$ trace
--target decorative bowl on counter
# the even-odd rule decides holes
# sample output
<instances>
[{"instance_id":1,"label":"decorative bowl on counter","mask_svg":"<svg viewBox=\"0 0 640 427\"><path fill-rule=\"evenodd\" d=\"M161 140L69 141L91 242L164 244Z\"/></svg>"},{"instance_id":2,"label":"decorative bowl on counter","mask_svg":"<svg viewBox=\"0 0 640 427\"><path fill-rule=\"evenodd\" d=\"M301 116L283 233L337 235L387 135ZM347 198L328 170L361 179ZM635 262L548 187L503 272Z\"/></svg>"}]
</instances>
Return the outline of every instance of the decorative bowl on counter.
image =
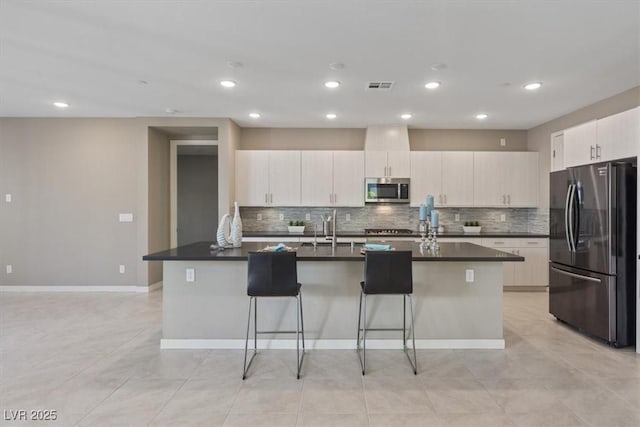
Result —
<instances>
[{"instance_id":1,"label":"decorative bowl on counter","mask_svg":"<svg viewBox=\"0 0 640 427\"><path fill-rule=\"evenodd\" d=\"M464 233L480 233L482 227L480 226L463 226L463 229Z\"/></svg>"},{"instance_id":2,"label":"decorative bowl on counter","mask_svg":"<svg viewBox=\"0 0 640 427\"><path fill-rule=\"evenodd\" d=\"M288 226L288 232L291 233L297 233L301 234L304 233L305 226L303 225L301 226Z\"/></svg>"}]
</instances>

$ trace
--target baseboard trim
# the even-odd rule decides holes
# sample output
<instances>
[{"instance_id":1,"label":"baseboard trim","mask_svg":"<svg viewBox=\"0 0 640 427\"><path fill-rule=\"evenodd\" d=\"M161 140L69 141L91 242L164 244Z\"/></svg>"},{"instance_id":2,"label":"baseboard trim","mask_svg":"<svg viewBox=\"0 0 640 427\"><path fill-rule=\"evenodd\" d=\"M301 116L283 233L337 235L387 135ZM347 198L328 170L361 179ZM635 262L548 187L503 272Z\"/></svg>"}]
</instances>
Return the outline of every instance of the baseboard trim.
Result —
<instances>
[{"instance_id":1,"label":"baseboard trim","mask_svg":"<svg viewBox=\"0 0 640 427\"><path fill-rule=\"evenodd\" d=\"M416 349L505 349L505 339L418 339L416 343ZM161 339L160 345L161 349L244 349L245 339ZM305 344L306 349L325 350L352 350L356 348L354 339L347 340L339 339L306 339ZM296 340L273 339L275 340L258 339L258 349L296 349ZM367 349L402 349L402 340L369 339L367 343Z\"/></svg>"},{"instance_id":2,"label":"baseboard trim","mask_svg":"<svg viewBox=\"0 0 640 427\"><path fill-rule=\"evenodd\" d=\"M79 286L75 285L65 286L49 286L45 285L31 286L20 286L0 285L0 292L122 292L147 293L162 286L160 281L160 286L152 289L151 286L155 286L156 284L149 286Z\"/></svg>"}]
</instances>

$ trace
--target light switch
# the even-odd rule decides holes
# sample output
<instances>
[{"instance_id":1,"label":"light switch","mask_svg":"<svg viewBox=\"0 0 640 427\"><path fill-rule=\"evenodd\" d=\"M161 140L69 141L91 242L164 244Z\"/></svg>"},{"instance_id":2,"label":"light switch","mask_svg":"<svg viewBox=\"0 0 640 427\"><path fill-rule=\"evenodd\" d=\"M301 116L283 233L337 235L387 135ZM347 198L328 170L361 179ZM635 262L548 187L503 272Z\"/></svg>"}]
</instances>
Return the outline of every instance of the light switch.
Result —
<instances>
[{"instance_id":1,"label":"light switch","mask_svg":"<svg viewBox=\"0 0 640 427\"><path fill-rule=\"evenodd\" d=\"M259 213L257 215L257 221L262 221L262 215L263 214Z\"/></svg>"},{"instance_id":2,"label":"light switch","mask_svg":"<svg viewBox=\"0 0 640 427\"><path fill-rule=\"evenodd\" d=\"M10 203L11 203L12 199L12 195L8 193L9 194L5 194L5 202Z\"/></svg>"},{"instance_id":3,"label":"light switch","mask_svg":"<svg viewBox=\"0 0 640 427\"><path fill-rule=\"evenodd\" d=\"M8 264L7 266L6 264L6 274L12 274L12 265Z\"/></svg>"},{"instance_id":4,"label":"light switch","mask_svg":"<svg viewBox=\"0 0 640 427\"><path fill-rule=\"evenodd\" d=\"M506 214L501 214L500 216L500 220L501 222L505 222L506 220Z\"/></svg>"},{"instance_id":5,"label":"light switch","mask_svg":"<svg viewBox=\"0 0 640 427\"><path fill-rule=\"evenodd\" d=\"M310 221L311 219L311 215L310 213L306 213L305 218L306 221Z\"/></svg>"},{"instance_id":6,"label":"light switch","mask_svg":"<svg viewBox=\"0 0 640 427\"><path fill-rule=\"evenodd\" d=\"M119 216L119 222L133 222L133 213L120 213Z\"/></svg>"},{"instance_id":7,"label":"light switch","mask_svg":"<svg viewBox=\"0 0 640 427\"><path fill-rule=\"evenodd\" d=\"M279 219L280 221L284 220L284 214L280 213L282 214L279 214Z\"/></svg>"},{"instance_id":8,"label":"light switch","mask_svg":"<svg viewBox=\"0 0 640 427\"><path fill-rule=\"evenodd\" d=\"M474 281L474 270L472 269L466 269L466 282L469 283L473 283Z\"/></svg>"},{"instance_id":9,"label":"light switch","mask_svg":"<svg viewBox=\"0 0 640 427\"><path fill-rule=\"evenodd\" d=\"M506 139L504 138L500 138L500 145L502 146L506 146Z\"/></svg>"},{"instance_id":10,"label":"light switch","mask_svg":"<svg viewBox=\"0 0 640 427\"><path fill-rule=\"evenodd\" d=\"M351 221L351 217L350 213L347 213L346 216L346 222L350 222Z\"/></svg>"},{"instance_id":11,"label":"light switch","mask_svg":"<svg viewBox=\"0 0 640 427\"><path fill-rule=\"evenodd\" d=\"M454 216L454 220L457 222L461 221L460 220L460 214L455 214Z\"/></svg>"},{"instance_id":12,"label":"light switch","mask_svg":"<svg viewBox=\"0 0 640 427\"><path fill-rule=\"evenodd\" d=\"M119 265L119 272L120 274L124 274L125 272L125 265Z\"/></svg>"}]
</instances>

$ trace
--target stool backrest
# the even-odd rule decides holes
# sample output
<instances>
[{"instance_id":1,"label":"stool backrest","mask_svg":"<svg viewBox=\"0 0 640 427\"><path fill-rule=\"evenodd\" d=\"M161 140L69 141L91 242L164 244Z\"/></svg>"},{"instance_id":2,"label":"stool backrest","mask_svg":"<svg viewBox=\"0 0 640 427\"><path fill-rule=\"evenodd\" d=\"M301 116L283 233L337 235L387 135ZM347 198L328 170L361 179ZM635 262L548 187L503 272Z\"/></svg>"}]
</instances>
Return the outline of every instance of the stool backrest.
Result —
<instances>
[{"instance_id":1,"label":"stool backrest","mask_svg":"<svg viewBox=\"0 0 640 427\"><path fill-rule=\"evenodd\" d=\"M365 256L365 275L363 291L367 294L407 294L412 293L413 288L412 275L412 251L368 251Z\"/></svg>"},{"instance_id":2,"label":"stool backrest","mask_svg":"<svg viewBox=\"0 0 640 427\"><path fill-rule=\"evenodd\" d=\"M297 279L296 252L250 252L248 255L248 271L247 292L249 296L297 296L299 289Z\"/></svg>"}]
</instances>

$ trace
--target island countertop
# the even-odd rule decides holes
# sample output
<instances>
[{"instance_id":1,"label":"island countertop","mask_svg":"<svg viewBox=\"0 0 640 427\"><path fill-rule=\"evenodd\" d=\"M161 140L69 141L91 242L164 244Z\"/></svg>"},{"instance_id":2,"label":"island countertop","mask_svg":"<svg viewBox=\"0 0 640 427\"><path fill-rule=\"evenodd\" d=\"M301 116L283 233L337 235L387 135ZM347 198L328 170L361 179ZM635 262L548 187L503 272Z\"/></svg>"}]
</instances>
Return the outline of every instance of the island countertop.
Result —
<instances>
[{"instance_id":1,"label":"island countertop","mask_svg":"<svg viewBox=\"0 0 640 427\"><path fill-rule=\"evenodd\" d=\"M412 250L413 261L455 262L524 262L524 257L470 243L463 242L457 243L441 242L439 252L421 251L418 243L408 242L393 242L392 247L396 250ZM258 251L274 243L256 242L244 242L240 248L228 248L224 250L211 249L212 242L199 242L150 254L144 256L142 260L149 261L246 261L249 252ZM335 249L328 245L319 245L315 248L309 245L298 244L290 246L297 248L297 260L302 261L363 261L364 257L360 252L361 245L357 244L352 249L350 244L338 244Z\"/></svg>"}]
</instances>

